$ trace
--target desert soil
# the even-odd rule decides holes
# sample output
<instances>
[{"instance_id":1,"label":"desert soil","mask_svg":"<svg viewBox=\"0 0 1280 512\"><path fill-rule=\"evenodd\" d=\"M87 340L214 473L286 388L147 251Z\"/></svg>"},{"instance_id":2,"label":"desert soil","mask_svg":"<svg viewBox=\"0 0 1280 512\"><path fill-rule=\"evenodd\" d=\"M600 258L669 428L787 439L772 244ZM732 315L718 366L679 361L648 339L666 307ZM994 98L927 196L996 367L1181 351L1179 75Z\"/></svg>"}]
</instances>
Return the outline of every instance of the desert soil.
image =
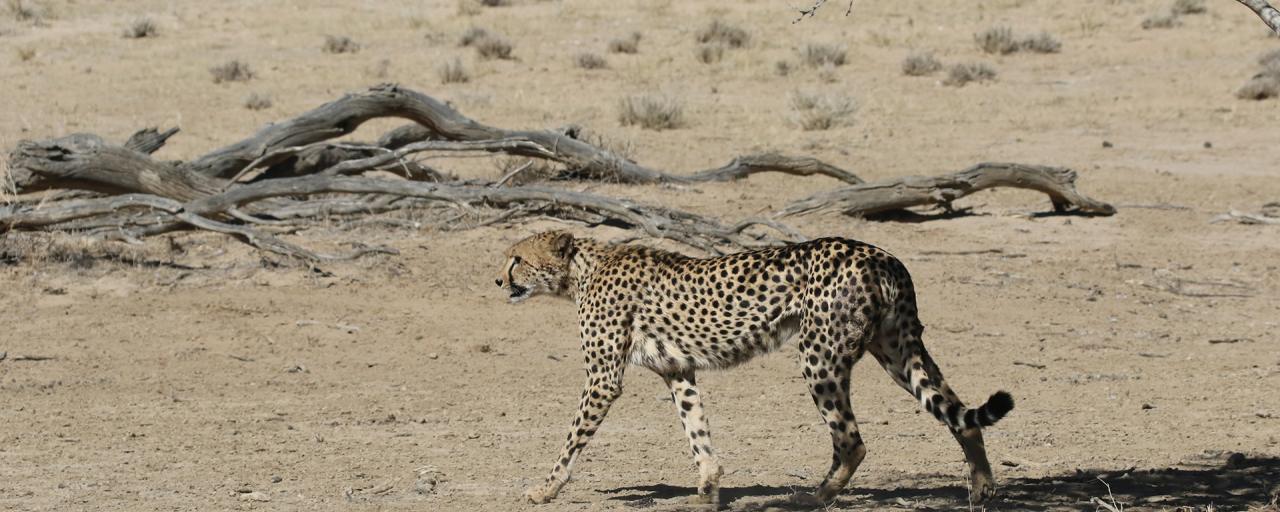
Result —
<instances>
[{"instance_id":1,"label":"desert soil","mask_svg":"<svg viewBox=\"0 0 1280 512\"><path fill-rule=\"evenodd\" d=\"M856 2L849 17L842 2L831 3L814 18L792 25L794 2L528 1L466 13L454 2L46 0L47 20L0 22L0 147L85 130L119 141L143 126L182 127L158 158L189 159L358 88L390 80L449 101L469 116L496 126L536 128L578 123L612 141L630 143L633 159L678 173L720 165L735 155L768 150L817 156L871 180L951 171L988 160L1062 165L1079 170L1081 191L1119 207L1113 217L1052 216L1044 196L1025 191L987 191L956 203L972 212L920 222L876 222L832 214L792 220L807 236L847 236L876 244L902 257L916 278L927 345L962 398L976 404L998 388L1014 393L1018 407L985 437L1003 494L988 510L1095 510L1098 497L1131 510L1263 506L1280 483L1280 227L1209 222L1219 214L1280 199L1276 149L1280 102L1239 100L1233 92L1255 72L1257 56L1280 47L1248 9L1223 0L1167 29L1140 30L1141 20L1170 7L1167 1ZM576 408L582 380L573 306L550 298L510 307L492 283L506 245L556 222L539 222L464 230L324 225L289 239L328 248L352 240L390 244L402 253L310 268L254 252L221 236L185 235L131 247L54 240L0 264L0 508L12 510L151 510L300 509L531 510L518 496L547 472ZM820 482L830 460L829 436L806 394L793 347L733 369L699 375L725 473L723 506L736 510L805 507L787 498ZM692 492L697 474L660 378L633 367L625 391L558 500L540 510L671 509ZM855 375L855 409L870 453L848 490L828 510L967 509L963 457L955 442L875 365L864 361ZM753 216L837 184L834 180L767 175L732 183L679 187L559 184L692 210L728 220ZM859 105L850 123L824 132L796 128L786 97L795 90L849 96ZM688 125L668 132L620 126L616 113L622 96L662 93L682 101ZM999 72L996 81L956 88L941 85L942 75L904 77L899 64L912 51L932 51L943 63L986 62ZM1046 30L1063 42L1060 54L985 55L972 34L999 24L1028 35ZM753 39L712 65L695 59L695 32L715 17L745 28ZM844 45L848 64L825 71L800 67L781 77L775 65L809 43ZM482 60L456 40L473 25L503 34L514 44L514 60ZM239 58L257 72L250 82L213 84L208 68ZM465 177L495 179L500 172L486 159L432 161ZM472 75L468 83L441 84L436 68L457 56ZM636 31L643 35L636 55L606 54L607 41ZM325 35L347 35L363 46L357 53L323 53ZM159 27L156 37L131 40L120 35L140 15ZM610 67L587 71L572 63L577 52L601 53ZM614 228L569 227L578 235L612 239L626 234ZM264 111L242 106L251 92L273 99ZM363 126L354 138L371 139L396 123Z\"/></svg>"}]
</instances>

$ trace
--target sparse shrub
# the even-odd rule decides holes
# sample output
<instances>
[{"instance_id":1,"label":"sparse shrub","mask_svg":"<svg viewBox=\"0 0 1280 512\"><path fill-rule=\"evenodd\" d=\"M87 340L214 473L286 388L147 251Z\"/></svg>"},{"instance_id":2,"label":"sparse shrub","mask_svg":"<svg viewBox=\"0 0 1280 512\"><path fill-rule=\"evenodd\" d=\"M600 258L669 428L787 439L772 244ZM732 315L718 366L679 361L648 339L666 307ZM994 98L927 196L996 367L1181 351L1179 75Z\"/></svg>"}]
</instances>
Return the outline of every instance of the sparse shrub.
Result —
<instances>
[{"instance_id":1,"label":"sparse shrub","mask_svg":"<svg viewBox=\"0 0 1280 512\"><path fill-rule=\"evenodd\" d=\"M1269 52L1259 57L1258 62L1259 65L1266 70L1274 70L1278 73L1280 73L1280 48Z\"/></svg>"},{"instance_id":2,"label":"sparse shrub","mask_svg":"<svg viewBox=\"0 0 1280 512\"><path fill-rule=\"evenodd\" d=\"M960 87L970 82L982 82L994 80L996 76L996 71L985 63L963 63L954 65L948 70L948 76L943 82L944 85Z\"/></svg>"},{"instance_id":3,"label":"sparse shrub","mask_svg":"<svg viewBox=\"0 0 1280 512\"><path fill-rule=\"evenodd\" d=\"M488 59L502 59L507 60L512 59L513 45L507 40L499 36L492 36L478 41L475 46L478 54L483 58Z\"/></svg>"},{"instance_id":4,"label":"sparse shrub","mask_svg":"<svg viewBox=\"0 0 1280 512\"><path fill-rule=\"evenodd\" d=\"M446 84L453 83L465 83L470 80L470 76L464 67L460 59L456 57L450 61L447 61L438 68L438 72L442 83Z\"/></svg>"},{"instance_id":5,"label":"sparse shrub","mask_svg":"<svg viewBox=\"0 0 1280 512\"><path fill-rule=\"evenodd\" d=\"M38 3L28 0L5 0L10 13L17 21L24 22L32 22L38 24L42 23L45 18L49 17L50 12L48 8Z\"/></svg>"},{"instance_id":6,"label":"sparse shrub","mask_svg":"<svg viewBox=\"0 0 1280 512\"><path fill-rule=\"evenodd\" d=\"M800 56L802 62L811 67L836 66L840 66L846 64L847 53L846 49L842 46L829 45L825 44L814 44L810 43L800 49Z\"/></svg>"},{"instance_id":7,"label":"sparse shrub","mask_svg":"<svg viewBox=\"0 0 1280 512\"><path fill-rule=\"evenodd\" d=\"M1181 24L1178 15L1172 12L1154 14L1144 19L1141 25L1142 29L1163 29L1176 27Z\"/></svg>"},{"instance_id":8,"label":"sparse shrub","mask_svg":"<svg viewBox=\"0 0 1280 512\"><path fill-rule=\"evenodd\" d=\"M607 61L601 56L597 54L586 52L580 53L575 57L575 65L580 68L589 70L596 69L602 69L608 67Z\"/></svg>"},{"instance_id":9,"label":"sparse shrub","mask_svg":"<svg viewBox=\"0 0 1280 512\"><path fill-rule=\"evenodd\" d=\"M1001 54L1001 55L1013 53L1019 49L1019 44L1015 41L1012 30L1007 27L994 27L974 35L976 43L983 51L989 54Z\"/></svg>"},{"instance_id":10,"label":"sparse shrub","mask_svg":"<svg viewBox=\"0 0 1280 512\"><path fill-rule=\"evenodd\" d=\"M784 60L779 60L775 62L775 73L780 76L787 76L794 70L794 66L790 61Z\"/></svg>"},{"instance_id":11,"label":"sparse shrub","mask_svg":"<svg viewBox=\"0 0 1280 512\"><path fill-rule=\"evenodd\" d=\"M271 107L273 103L269 96L261 94L255 92L250 94L246 99L244 105L247 109L256 111L259 110L263 110Z\"/></svg>"},{"instance_id":12,"label":"sparse shrub","mask_svg":"<svg viewBox=\"0 0 1280 512\"><path fill-rule=\"evenodd\" d=\"M706 64L710 64L722 61L725 50L725 45L720 43L708 43L706 44L701 44L697 47L695 54L699 62Z\"/></svg>"},{"instance_id":13,"label":"sparse shrub","mask_svg":"<svg viewBox=\"0 0 1280 512\"><path fill-rule=\"evenodd\" d=\"M719 19L715 19L707 26L697 32L696 37L697 42L705 44L710 43L720 43L730 48L740 48L746 46L750 41L750 35L744 30L739 27L731 25Z\"/></svg>"},{"instance_id":14,"label":"sparse shrub","mask_svg":"<svg viewBox=\"0 0 1280 512\"><path fill-rule=\"evenodd\" d=\"M615 53L634 54L638 53L638 44L642 37L641 33L637 31L624 38L616 38L609 41L608 46L608 52Z\"/></svg>"},{"instance_id":15,"label":"sparse shrub","mask_svg":"<svg viewBox=\"0 0 1280 512\"><path fill-rule=\"evenodd\" d=\"M149 17L140 17L131 22L124 32L124 37L134 39L153 37L158 34L158 27Z\"/></svg>"},{"instance_id":16,"label":"sparse shrub","mask_svg":"<svg viewBox=\"0 0 1280 512\"><path fill-rule=\"evenodd\" d=\"M637 125L645 129L660 130L678 128L684 126L683 106L677 99L665 96L644 95L626 97L621 100L619 119L623 126Z\"/></svg>"},{"instance_id":17,"label":"sparse shrub","mask_svg":"<svg viewBox=\"0 0 1280 512\"><path fill-rule=\"evenodd\" d=\"M1263 100L1280 96L1280 75L1274 74L1264 73L1255 76L1237 91L1236 96L1241 99L1258 100Z\"/></svg>"},{"instance_id":18,"label":"sparse shrub","mask_svg":"<svg viewBox=\"0 0 1280 512\"><path fill-rule=\"evenodd\" d=\"M327 35L323 47L323 52L332 54L355 53L360 49L360 45L349 37L345 36L341 36Z\"/></svg>"},{"instance_id":19,"label":"sparse shrub","mask_svg":"<svg viewBox=\"0 0 1280 512\"><path fill-rule=\"evenodd\" d=\"M471 27L464 32L459 41L459 46L467 47L475 44L484 39L491 37L491 34L486 29L478 27Z\"/></svg>"},{"instance_id":20,"label":"sparse shrub","mask_svg":"<svg viewBox=\"0 0 1280 512\"><path fill-rule=\"evenodd\" d=\"M1019 50L1029 51L1037 53L1058 53L1061 48L1061 43L1057 39L1047 32L1041 32L1039 34L1022 39L1019 43Z\"/></svg>"},{"instance_id":21,"label":"sparse shrub","mask_svg":"<svg viewBox=\"0 0 1280 512\"><path fill-rule=\"evenodd\" d=\"M840 95L829 95L813 94L798 91L791 93L790 102L793 112L793 121L805 131L826 130L847 124L849 119L856 110L855 102L850 98Z\"/></svg>"},{"instance_id":22,"label":"sparse shrub","mask_svg":"<svg viewBox=\"0 0 1280 512\"><path fill-rule=\"evenodd\" d=\"M1203 14L1207 11L1203 0L1175 0L1171 9L1172 14L1179 15Z\"/></svg>"},{"instance_id":23,"label":"sparse shrub","mask_svg":"<svg viewBox=\"0 0 1280 512\"><path fill-rule=\"evenodd\" d=\"M28 62L32 60L36 57L37 53L37 48L30 46L22 46L24 47L19 47L15 50L20 61L24 62Z\"/></svg>"},{"instance_id":24,"label":"sparse shrub","mask_svg":"<svg viewBox=\"0 0 1280 512\"><path fill-rule=\"evenodd\" d=\"M819 68L817 75L820 81L824 83L834 83L838 81L838 76L835 65L827 64Z\"/></svg>"},{"instance_id":25,"label":"sparse shrub","mask_svg":"<svg viewBox=\"0 0 1280 512\"><path fill-rule=\"evenodd\" d=\"M902 63L902 73L909 76L924 76L936 72L942 68L942 64L930 53L913 53L904 59Z\"/></svg>"},{"instance_id":26,"label":"sparse shrub","mask_svg":"<svg viewBox=\"0 0 1280 512\"><path fill-rule=\"evenodd\" d=\"M233 82L242 82L252 80L256 75L248 64L238 60L231 60L224 64L210 68L214 83Z\"/></svg>"},{"instance_id":27,"label":"sparse shrub","mask_svg":"<svg viewBox=\"0 0 1280 512\"><path fill-rule=\"evenodd\" d=\"M507 179L503 184L507 186L520 186L555 179L561 175L562 169L546 160L521 157L507 156L495 159L495 166L498 170L500 179Z\"/></svg>"},{"instance_id":28,"label":"sparse shrub","mask_svg":"<svg viewBox=\"0 0 1280 512\"><path fill-rule=\"evenodd\" d=\"M478 15L482 12L483 7L478 0L458 0L457 7L458 14L462 16L474 16Z\"/></svg>"}]
</instances>

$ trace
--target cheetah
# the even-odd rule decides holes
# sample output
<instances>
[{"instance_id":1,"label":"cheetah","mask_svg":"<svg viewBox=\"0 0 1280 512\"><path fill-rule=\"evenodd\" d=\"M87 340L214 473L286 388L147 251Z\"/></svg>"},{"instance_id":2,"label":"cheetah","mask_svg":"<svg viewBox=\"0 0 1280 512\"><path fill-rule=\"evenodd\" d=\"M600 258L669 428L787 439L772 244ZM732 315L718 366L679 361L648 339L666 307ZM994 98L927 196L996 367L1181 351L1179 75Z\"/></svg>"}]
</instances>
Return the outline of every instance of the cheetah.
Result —
<instances>
[{"instance_id":1,"label":"cheetah","mask_svg":"<svg viewBox=\"0 0 1280 512\"><path fill-rule=\"evenodd\" d=\"M976 503L994 497L995 487L981 432L1013 409L1012 395L999 390L977 409L967 409L947 384L922 343L913 285L905 265L886 251L865 243L842 238L829 238L705 259L640 246L614 246L561 231L547 231L521 240L508 249L497 282L514 305L539 294L564 297L576 302L586 378L576 417L548 478L527 490L523 497L534 504L551 501L570 478L570 469L623 390L623 374L628 365L646 367L665 379L700 474L694 503L718 504L722 468L710 441L710 432L695 378L696 370L729 368L777 348L792 337L797 337L803 374L815 405L830 431L834 450L831 468L811 497L829 503L846 485L867 453L850 404L850 377L853 366L868 351L892 378L951 431L965 455L971 478L970 501Z\"/></svg>"}]
</instances>

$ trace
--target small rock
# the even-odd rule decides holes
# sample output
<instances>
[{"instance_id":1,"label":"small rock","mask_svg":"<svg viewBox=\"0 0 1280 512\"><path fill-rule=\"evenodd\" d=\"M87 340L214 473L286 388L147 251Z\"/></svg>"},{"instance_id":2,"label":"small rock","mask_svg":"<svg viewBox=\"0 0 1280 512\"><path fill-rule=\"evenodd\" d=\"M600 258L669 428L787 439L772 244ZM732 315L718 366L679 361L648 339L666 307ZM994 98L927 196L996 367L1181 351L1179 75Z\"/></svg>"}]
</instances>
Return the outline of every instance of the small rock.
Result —
<instances>
[{"instance_id":1,"label":"small rock","mask_svg":"<svg viewBox=\"0 0 1280 512\"><path fill-rule=\"evenodd\" d=\"M428 358L432 360L434 360L438 359L439 355L436 353L433 352L428 354Z\"/></svg>"},{"instance_id":2,"label":"small rock","mask_svg":"<svg viewBox=\"0 0 1280 512\"><path fill-rule=\"evenodd\" d=\"M1102 143L1102 147L1105 148L1112 148L1113 146L1114 145L1110 142L1104 140Z\"/></svg>"},{"instance_id":3,"label":"small rock","mask_svg":"<svg viewBox=\"0 0 1280 512\"><path fill-rule=\"evenodd\" d=\"M478 439L480 436L480 434L472 432L467 434L467 439Z\"/></svg>"},{"instance_id":4,"label":"small rock","mask_svg":"<svg viewBox=\"0 0 1280 512\"><path fill-rule=\"evenodd\" d=\"M277 475L271 477L271 481L273 484L282 482L283 478Z\"/></svg>"},{"instance_id":5,"label":"small rock","mask_svg":"<svg viewBox=\"0 0 1280 512\"><path fill-rule=\"evenodd\" d=\"M1144 410L1150 410L1156 408L1153 405L1144 403L1141 407L1143 411Z\"/></svg>"},{"instance_id":6,"label":"small rock","mask_svg":"<svg viewBox=\"0 0 1280 512\"><path fill-rule=\"evenodd\" d=\"M1203 143L1203 147L1206 149L1211 149L1213 146L1211 142L1210 141L1206 141Z\"/></svg>"},{"instance_id":7,"label":"small rock","mask_svg":"<svg viewBox=\"0 0 1280 512\"><path fill-rule=\"evenodd\" d=\"M1225 466L1228 468L1237 468L1242 467L1245 463L1247 459L1245 455L1237 452L1233 453L1227 458Z\"/></svg>"},{"instance_id":8,"label":"small rock","mask_svg":"<svg viewBox=\"0 0 1280 512\"><path fill-rule=\"evenodd\" d=\"M242 493L239 496L240 501L268 502L272 500L269 495L259 491L252 491L254 492Z\"/></svg>"}]
</instances>

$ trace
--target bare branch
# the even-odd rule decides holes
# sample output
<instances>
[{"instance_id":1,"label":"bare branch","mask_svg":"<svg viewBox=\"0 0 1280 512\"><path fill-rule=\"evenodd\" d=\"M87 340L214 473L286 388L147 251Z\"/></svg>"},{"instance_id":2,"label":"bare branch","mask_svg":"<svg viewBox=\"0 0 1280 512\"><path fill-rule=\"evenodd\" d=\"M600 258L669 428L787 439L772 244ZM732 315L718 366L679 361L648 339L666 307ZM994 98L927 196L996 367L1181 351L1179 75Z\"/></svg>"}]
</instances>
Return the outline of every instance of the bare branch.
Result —
<instances>
[{"instance_id":1,"label":"bare branch","mask_svg":"<svg viewBox=\"0 0 1280 512\"><path fill-rule=\"evenodd\" d=\"M1280 36L1280 11L1273 7L1265 0L1236 0L1240 3L1248 7L1274 32Z\"/></svg>"}]
</instances>

